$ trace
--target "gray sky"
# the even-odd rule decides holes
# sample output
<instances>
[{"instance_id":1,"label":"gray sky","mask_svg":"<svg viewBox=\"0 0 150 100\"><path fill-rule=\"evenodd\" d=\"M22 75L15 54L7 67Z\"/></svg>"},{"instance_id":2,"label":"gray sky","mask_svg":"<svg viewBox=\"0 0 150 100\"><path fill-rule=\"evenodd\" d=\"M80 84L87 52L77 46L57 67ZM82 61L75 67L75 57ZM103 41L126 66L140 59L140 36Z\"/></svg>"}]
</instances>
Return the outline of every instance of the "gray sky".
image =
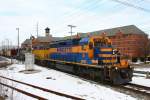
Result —
<instances>
[{"instance_id":1,"label":"gray sky","mask_svg":"<svg viewBox=\"0 0 150 100\"><path fill-rule=\"evenodd\" d=\"M129 3L137 7L137 8L130 7L127 6L114 1L118 0L0 0L0 38L0 42L5 41L8 39L13 42L11 43L13 44L17 44L17 32L16 28L19 27L20 29L20 41L22 42L27 38L29 38L31 34L36 36L36 27L37 21L39 24L39 35L44 35L44 29L47 27L51 28L51 34L54 36L62 36L60 37L71 35L69 34L70 28L66 25L72 24L78 26L72 31L77 32L88 32L115 27L129 25L134 24L148 34L149 34L150 30L150 0L119 0L121 1ZM143 9L139 9L138 7L144 8L144 11Z\"/></svg>"}]
</instances>

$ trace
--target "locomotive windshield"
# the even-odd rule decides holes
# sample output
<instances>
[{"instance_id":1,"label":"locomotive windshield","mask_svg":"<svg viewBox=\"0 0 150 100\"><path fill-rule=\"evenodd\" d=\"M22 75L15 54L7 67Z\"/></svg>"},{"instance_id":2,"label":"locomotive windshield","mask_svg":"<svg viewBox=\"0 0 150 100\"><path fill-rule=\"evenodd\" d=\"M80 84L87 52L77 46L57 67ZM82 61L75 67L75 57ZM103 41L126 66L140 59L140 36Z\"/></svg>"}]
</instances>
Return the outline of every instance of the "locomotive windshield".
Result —
<instances>
[{"instance_id":1,"label":"locomotive windshield","mask_svg":"<svg viewBox=\"0 0 150 100\"><path fill-rule=\"evenodd\" d=\"M100 47L108 45L107 44L106 41L107 43L106 39L96 38L94 40L94 47Z\"/></svg>"}]
</instances>

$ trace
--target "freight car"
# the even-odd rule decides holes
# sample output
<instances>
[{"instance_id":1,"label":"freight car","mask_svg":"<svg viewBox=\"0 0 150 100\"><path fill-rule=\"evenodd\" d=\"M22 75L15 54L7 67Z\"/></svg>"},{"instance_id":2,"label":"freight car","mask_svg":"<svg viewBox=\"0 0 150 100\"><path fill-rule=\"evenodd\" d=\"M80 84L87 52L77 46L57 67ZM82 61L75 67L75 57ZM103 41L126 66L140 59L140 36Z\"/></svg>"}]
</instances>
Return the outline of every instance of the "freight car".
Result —
<instances>
[{"instance_id":1,"label":"freight car","mask_svg":"<svg viewBox=\"0 0 150 100\"><path fill-rule=\"evenodd\" d=\"M91 37L81 38L58 41L51 42L48 48L44 48L36 49L34 47L33 54L35 54L36 62L51 67L74 73L80 75L89 76L93 79L97 79L103 82L107 81L113 84L124 84L129 82L132 80L133 72L133 71L128 62L120 57L120 53L112 47L112 45L111 40L104 36L93 36ZM59 64L59 66L55 65Z\"/></svg>"},{"instance_id":2,"label":"freight car","mask_svg":"<svg viewBox=\"0 0 150 100\"><path fill-rule=\"evenodd\" d=\"M25 49L19 48L19 50L15 48L10 48L12 49L3 49L1 52L1 56L5 56L6 57L15 59L23 61L25 60L25 54L27 51Z\"/></svg>"},{"instance_id":3,"label":"freight car","mask_svg":"<svg viewBox=\"0 0 150 100\"><path fill-rule=\"evenodd\" d=\"M2 49L1 52L1 56L9 57L13 57L17 55L17 49Z\"/></svg>"}]
</instances>

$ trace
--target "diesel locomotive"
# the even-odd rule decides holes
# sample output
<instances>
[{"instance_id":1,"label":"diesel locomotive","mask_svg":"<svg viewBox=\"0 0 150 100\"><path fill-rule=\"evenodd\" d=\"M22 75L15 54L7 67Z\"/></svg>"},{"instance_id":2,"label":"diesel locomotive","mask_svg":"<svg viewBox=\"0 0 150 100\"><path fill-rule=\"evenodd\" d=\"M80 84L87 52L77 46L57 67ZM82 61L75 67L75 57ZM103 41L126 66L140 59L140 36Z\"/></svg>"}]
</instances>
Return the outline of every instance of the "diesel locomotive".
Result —
<instances>
[{"instance_id":1,"label":"diesel locomotive","mask_svg":"<svg viewBox=\"0 0 150 100\"><path fill-rule=\"evenodd\" d=\"M91 77L93 79L99 80L103 82L107 81L113 84L124 84L129 82L132 80L133 72L133 71L129 64L127 60L122 58L121 55L118 50L113 47L110 39L109 39L105 36L89 36L91 37L78 38L62 40L58 41L54 41L49 44L49 47L38 48L34 48L32 52L35 56L35 59L36 63L45 65L46 66L50 67L69 72L77 74Z\"/></svg>"}]
</instances>

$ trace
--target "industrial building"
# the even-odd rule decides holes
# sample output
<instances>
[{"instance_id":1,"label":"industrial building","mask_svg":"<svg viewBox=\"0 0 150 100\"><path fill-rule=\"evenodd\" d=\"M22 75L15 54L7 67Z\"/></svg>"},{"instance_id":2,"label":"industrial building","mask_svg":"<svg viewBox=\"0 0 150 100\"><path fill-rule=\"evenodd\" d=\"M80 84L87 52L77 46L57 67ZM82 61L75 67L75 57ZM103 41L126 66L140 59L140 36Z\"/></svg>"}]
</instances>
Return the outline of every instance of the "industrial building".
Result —
<instances>
[{"instance_id":1,"label":"industrial building","mask_svg":"<svg viewBox=\"0 0 150 100\"><path fill-rule=\"evenodd\" d=\"M147 56L148 50L147 52L149 43L148 35L144 32L134 25L129 25L127 26L118 27L114 28L101 30L92 32L88 32L88 34L86 33L79 33L77 34L81 37L85 37L89 35L89 36L92 35L100 35L104 34L109 37L112 41L113 46L117 48L123 56L126 56L131 58L136 57L145 57L146 54Z\"/></svg>"},{"instance_id":2,"label":"industrial building","mask_svg":"<svg viewBox=\"0 0 150 100\"><path fill-rule=\"evenodd\" d=\"M149 50L148 48L150 43L149 42L148 35L144 32L134 25L129 25L127 26L117 27L115 28L107 29L96 31L84 33L78 33L77 35L73 35L72 38L87 37L93 35L105 35L109 37L112 41L113 46L119 50L122 55L129 58L140 57L144 57L149 54ZM38 47L40 48L42 46L48 47L48 46L50 42L55 40L70 39L70 36L64 38L54 37L50 34L50 30L51 29L47 28L45 30L45 36L40 36L36 38L32 39L32 46L34 47ZM30 39L26 39L22 44L22 47L25 48L30 48L31 46L31 44Z\"/></svg>"}]
</instances>

